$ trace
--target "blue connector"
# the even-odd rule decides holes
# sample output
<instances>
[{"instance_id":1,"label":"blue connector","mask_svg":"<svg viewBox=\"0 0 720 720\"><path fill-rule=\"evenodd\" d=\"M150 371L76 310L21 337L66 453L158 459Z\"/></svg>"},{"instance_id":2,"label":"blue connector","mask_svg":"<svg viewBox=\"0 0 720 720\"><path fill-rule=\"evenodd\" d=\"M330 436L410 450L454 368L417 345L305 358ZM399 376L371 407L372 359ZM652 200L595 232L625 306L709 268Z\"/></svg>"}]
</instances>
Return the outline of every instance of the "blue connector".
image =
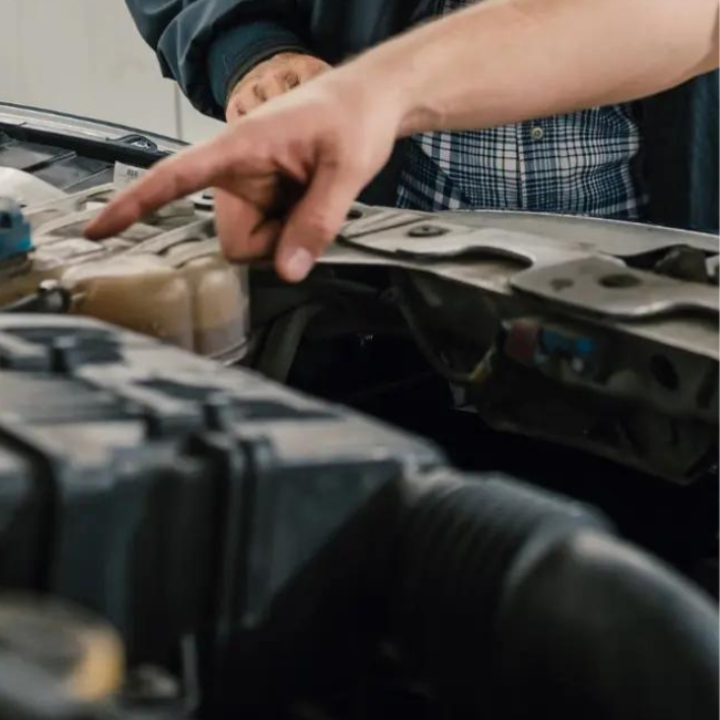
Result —
<instances>
[{"instance_id":1,"label":"blue connector","mask_svg":"<svg viewBox=\"0 0 720 720\"><path fill-rule=\"evenodd\" d=\"M29 253L33 248L30 225L26 220L18 204L10 198L0 197L0 262Z\"/></svg>"}]
</instances>

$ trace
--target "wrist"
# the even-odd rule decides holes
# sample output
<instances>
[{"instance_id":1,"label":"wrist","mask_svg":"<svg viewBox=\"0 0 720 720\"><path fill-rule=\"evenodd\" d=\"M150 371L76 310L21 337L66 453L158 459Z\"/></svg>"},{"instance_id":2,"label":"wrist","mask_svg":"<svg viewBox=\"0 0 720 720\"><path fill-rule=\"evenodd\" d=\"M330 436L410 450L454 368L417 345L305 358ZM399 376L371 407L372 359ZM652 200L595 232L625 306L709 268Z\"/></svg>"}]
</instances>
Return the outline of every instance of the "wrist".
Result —
<instances>
[{"instance_id":1,"label":"wrist","mask_svg":"<svg viewBox=\"0 0 720 720\"><path fill-rule=\"evenodd\" d=\"M395 140L403 137L404 116L407 105L406 94L394 84L394 74L383 71L382 64L366 64L358 62L341 69L336 75L334 80L347 98L352 99L353 104L369 123L369 127L376 128L381 125L384 135L391 135Z\"/></svg>"},{"instance_id":2,"label":"wrist","mask_svg":"<svg viewBox=\"0 0 720 720\"><path fill-rule=\"evenodd\" d=\"M381 105L386 113L394 118L397 140L419 133L429 131L442 127L442 113L433 105L431 93L427 89L424 77L422 54L415 51L408 37L390 42L376 50L370 51L347 66L362 84L372 89L373 101Z\"/></svg>"},{"instance_id":3,"label":"wrist","mask_svg":"<svg viewBox=\"0 0 720 720\"><path fill-rule=\"evenodd\" d=\"M218 107L224 109L232 91L241 79L260 63L281 52L308 52L304 42L290 30L274 22L258 21L240 25L230 29L221 35L213 42L208 55L208 73L212 94Z\"/></svg>"}]
</instances>

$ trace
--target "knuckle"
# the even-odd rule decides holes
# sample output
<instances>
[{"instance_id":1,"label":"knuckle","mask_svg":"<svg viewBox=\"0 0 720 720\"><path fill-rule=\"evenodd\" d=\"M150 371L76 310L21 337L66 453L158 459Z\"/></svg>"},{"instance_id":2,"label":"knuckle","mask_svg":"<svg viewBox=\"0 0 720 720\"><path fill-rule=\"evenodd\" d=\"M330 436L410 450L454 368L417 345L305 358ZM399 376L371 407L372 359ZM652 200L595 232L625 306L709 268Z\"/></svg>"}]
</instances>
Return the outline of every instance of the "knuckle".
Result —
<instances>
[{"instance_id":1,"label":"knuckle","mask_svg":"<svg viewBox=\"0 0 720 720\"><path fill-rule=\"evenodd\" d=\"M281 75L280 79L282 83L290 89L297 87L301 82L301 77L296 71L292 70L287 70Z\"/></svg>"},{"instance_id":2,"label":"knuckle","mask_svg":"<svg viewBox=\"0 0 720 720\"><path fill-rule=\"evenodd\" d=\"M248 99L243 106L243 110L245 114L249 114L253 110L260 106L263 102L257 98L252 97Z\"/></svg>"},{"instance_id":3,"label":"knuckle","mask_svg":"<svg viewBox=\"0 0 720 720\"><path fill-rule=\"evenodd\" d=\"M246 261L247 257L247 254L243 246L234 239L225 239L221 237L220 240L221 248L224 256L229 262L240 263Z\"/></svg>"},{"instance_id":4,"label":"knuckle","mask_svg":"<svg viewBox=\"0 0 720 720\"><path fill-rule=\"evenodd\" d=\"M311 211L307 213L304 223L303 223L305 231L308 235L307 240L313 244L324 245L328 244L334 239L335 231L331 218L324 211Z\"/></svg>"},{"instance_id":5,"label":"knuckle","mask_svg":"<svg viewBox=\"0 0 720 720\"><path fill-rule=\"evenodd\" d=\"M356 154L345 152L336 146L330 146L324 153L320 161L323 171L337 178L344 177L352 177L360 173L364 172L364 166L363 159Z\"/></svg>"},{"instance_id":6,"label":"knuckle","mask_svg":"<svg viewBox=\"0 0 720 720\"><path fill-rule=\"evenodd\" d=\"M248 94L243 92L235 95L230 101L229 106L238 112L241 113L245 112L247 106Z\"/></svg>"}]
</instances>

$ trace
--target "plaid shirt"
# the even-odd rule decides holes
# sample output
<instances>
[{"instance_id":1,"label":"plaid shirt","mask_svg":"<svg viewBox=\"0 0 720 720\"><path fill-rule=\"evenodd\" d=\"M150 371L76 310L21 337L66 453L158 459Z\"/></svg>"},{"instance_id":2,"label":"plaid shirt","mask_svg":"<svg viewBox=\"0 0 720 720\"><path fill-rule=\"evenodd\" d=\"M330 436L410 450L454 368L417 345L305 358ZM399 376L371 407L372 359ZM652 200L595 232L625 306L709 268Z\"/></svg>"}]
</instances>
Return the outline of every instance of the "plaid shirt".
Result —
<instances>
[{"instance_id":1,"label":"plaid shirt","mask_svg":"<svg viewBox=\"0 0 720 720\"><path fill-rule=\"evenodd\" d=\"M585 215L621 219L641 219L647 199L643 191L639 168L640 132L628 105L592 109L561 116L479 131L451 133L434 132L411 138L398 192L397 203L399 207L431 211L450 209L501 209ZM475 0L443 0L440 12L447 13L469 4Z\"/></svg>"}]
</instances>

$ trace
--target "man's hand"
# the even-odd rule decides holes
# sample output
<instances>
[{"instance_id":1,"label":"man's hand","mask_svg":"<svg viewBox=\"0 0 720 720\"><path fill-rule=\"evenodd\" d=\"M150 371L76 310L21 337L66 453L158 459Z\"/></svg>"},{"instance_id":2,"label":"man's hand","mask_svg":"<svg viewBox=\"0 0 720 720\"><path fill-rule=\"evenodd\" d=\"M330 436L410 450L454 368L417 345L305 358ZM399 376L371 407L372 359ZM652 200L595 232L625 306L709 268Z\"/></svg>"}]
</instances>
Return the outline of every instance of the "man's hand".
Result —
<instances>
[{"instance_id":1,"label":"man's hand","mask_svg":"<svg viewBox=\"0 0 720 720\"><path fill-rule=\"evenodd\" d=\"M302 280L310 271L316 259L335 238L354 199L388 160L400 125L396 88L385 91L369 87L363 78L336 70L263 106L236 121L217 138L161 162L119 196L85 229L88 237L99 239L118 233L148 213L176 199L208 187L215 188L217 230L226 256L234 260L245 261L274 255L279 275L290 282Z\"/></svg>"},{"instance_id":2,"label":"man's hand","mask_svg":"<svg viewBox=\"0 0 720 720\"><path fill-rule=\"evenodd\" d=\"M332 68L327 63L310 55L289 52L278 54L266 61L261 63L239 81L231 93L227 105L226 116L227 122L233 122L269 100L283 94Z\"/></svg>"}]
</instances>

